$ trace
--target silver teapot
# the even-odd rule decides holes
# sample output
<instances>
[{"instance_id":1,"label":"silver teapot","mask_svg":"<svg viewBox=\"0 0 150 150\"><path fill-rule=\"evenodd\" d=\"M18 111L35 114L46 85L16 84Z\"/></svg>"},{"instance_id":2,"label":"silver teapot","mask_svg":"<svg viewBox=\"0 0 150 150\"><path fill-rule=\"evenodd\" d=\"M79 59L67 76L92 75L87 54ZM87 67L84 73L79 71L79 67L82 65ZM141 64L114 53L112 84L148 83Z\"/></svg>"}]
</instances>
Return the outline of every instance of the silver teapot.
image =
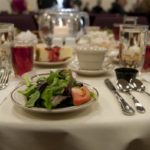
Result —
<instances>
[{"instance_id":1,"label":"silver teapot","mask_svg":"<svg viewBox=\"0 0 150 150\"><path fill-rule=\"evenodd\" d=\"M38 23L39 25L39 31L42 41L49 45L50 45L53 38L59 37L63 38L70 37L75 37L75 38L79 35L84 34L85 28L87 26L89 26L89 17L87 13L78 11L79 10L73 9L50 9L48 10L44 10L40 15Z\"/></svg>"}]
</instances>

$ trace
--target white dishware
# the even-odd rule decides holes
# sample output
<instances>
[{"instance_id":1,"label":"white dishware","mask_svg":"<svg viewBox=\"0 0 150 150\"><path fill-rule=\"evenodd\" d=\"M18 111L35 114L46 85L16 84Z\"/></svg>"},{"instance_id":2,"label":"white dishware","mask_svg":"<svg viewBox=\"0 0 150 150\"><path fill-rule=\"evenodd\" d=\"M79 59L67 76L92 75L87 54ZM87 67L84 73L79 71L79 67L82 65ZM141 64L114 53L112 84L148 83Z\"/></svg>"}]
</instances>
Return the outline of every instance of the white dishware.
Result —
<instances>
[{"instance_id":1,"label":"white dishware","mask_svg":"<svg viewBox=\"0 0 150 150\"><path fill-rule=\"evenodd\" d=\"M96 100L95 99L91 99L90 101L79 106L73 106L61 108L54 109L50 109L50 110L45 108L41 108L35 107L29 108L25 106L26 101L26 97L17 91L22 90L23 90L27 87L24 85L21 86L16 88L15 88L11 94L11 98L16 107L20 108L29 112L38 113L46 113L50 114L65 113L77 112L86 108L94 104L95 102L96 104ZM90 85L85 84L91 92L92 91L96 96L97 99L98 97L98 92L95 88L90 86ZM38 78L40 76L39 74Z\"/></svg>"},{"instance_id":2,"label":"white dishware","mask_svg":"<svg viewBox=\"0 0 150 150\"><path fill-rule=\"evenodd\" d=\"M100 70L102 67L104 61L105 55L107 51L107 50L98 46L90 45L86 45L82 44L84 45L79 45L75 48L76 50L79 63L80 68L83 70Z\"/></svg>"},{"instance_id":3,"label":"white dishware","mask_svg":"<svg viewBox=\"0 0 150 150\"><path fill-rule=\"evenodd\" d=\"M113 65L111 65L111 64L107 66L103 66L101 69L95 70L89 70L81 69L79 64L78 60L75 60L71 62L68 66L68 68L77 73L78 74L88 76L97 76L104 75L110 72L111 72L111 71L113 67Z\"/></svg>"}]
</instances>

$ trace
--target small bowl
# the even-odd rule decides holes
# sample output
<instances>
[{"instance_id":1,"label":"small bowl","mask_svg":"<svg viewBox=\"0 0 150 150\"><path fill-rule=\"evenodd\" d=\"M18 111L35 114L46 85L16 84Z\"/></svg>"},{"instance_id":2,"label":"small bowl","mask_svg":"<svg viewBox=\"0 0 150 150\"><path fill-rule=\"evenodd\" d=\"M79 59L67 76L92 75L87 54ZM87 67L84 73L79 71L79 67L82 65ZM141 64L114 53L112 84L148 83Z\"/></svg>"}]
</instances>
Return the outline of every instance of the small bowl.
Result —
<instances>
[{"instance_id":1,"label":"small bowl","mask_svg":"<svg viewBox=\"0 0 150 150\"><path fill-rule=\"evenodd\" d=\"M79 45L76 47L77 55L79 63L80 68L84 70L97 70L101 69L104 62L104 60L107 50L98 46L94 45L88 45L88 44L86 45L82 44L84 45Z\"/></svg>"},{"instance_id":2,"label":"small bowl","mask_svg":"<svg viewBox=\"0 0 150 150\"><path fill-rule=\"evenodd\" d=\"M116 76L118 80L120 79L124 79L128 81L130 81L130 79L135 78L136 78L138 71L137 69L131 68L119 68L115 69Z\"/></svg>"}]
</instances>

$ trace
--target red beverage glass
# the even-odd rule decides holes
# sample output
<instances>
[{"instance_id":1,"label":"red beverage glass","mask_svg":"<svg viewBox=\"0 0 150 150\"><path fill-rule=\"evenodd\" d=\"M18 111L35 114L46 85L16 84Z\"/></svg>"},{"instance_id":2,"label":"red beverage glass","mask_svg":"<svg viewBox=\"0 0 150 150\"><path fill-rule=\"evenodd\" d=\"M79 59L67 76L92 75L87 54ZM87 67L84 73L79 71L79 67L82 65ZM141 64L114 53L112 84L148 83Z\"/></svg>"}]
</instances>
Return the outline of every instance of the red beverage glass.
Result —
<instances>
[{"instance_id":1,"label":"red beverage glass","mask_svg":"<svg viewBox=\"0 0 150 150\"><path fill-rule=\"evenodd\" d=\"M27 72L31 71L33 66L33 46L29 45L16 45L11 48L12 58L12 64L14 71L14 72L16 76L20 76Z\"/></svg>"},{"instance_id":2,"label":"red beverage glass","mask_svg":"<svg viewBox=\"0 0 150 150\"><path fill-rule=\"evenodd\" d=\"M117 40L118 41L120 37L120 25L118 24L114 24L113 27L113 32L115 40Z\"/></svg>"},{"instance_id":3,"label":"red beverage glass","mask_svg":"<svg viewBox=\"0 0 150 150\"><path fill-rule=\"evenodd\" d=\"M147 45L146 47L146 51L145 56L143 69L145 70L143 71L150 71L150 45Z\"/></svg>"}]
</instances>

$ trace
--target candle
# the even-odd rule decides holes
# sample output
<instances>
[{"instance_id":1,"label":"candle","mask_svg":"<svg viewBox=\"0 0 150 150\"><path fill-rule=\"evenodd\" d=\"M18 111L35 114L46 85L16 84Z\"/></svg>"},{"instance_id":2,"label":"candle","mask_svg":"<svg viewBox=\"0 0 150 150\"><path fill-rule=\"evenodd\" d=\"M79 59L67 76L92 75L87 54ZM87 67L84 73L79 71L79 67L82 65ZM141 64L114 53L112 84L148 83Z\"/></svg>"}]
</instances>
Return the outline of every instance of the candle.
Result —
<instances>
[{"instance_id":1,"label":"candle","mask_svg":"<svg viewBox=\"0 0 150 150\"><path fill-rule=\"evenodd\" d=\"M69 35L69 29L68 25L65 25L61 26L54 26L54 35L59 36L65 36Z\"/></svg>"}]
</instances>

